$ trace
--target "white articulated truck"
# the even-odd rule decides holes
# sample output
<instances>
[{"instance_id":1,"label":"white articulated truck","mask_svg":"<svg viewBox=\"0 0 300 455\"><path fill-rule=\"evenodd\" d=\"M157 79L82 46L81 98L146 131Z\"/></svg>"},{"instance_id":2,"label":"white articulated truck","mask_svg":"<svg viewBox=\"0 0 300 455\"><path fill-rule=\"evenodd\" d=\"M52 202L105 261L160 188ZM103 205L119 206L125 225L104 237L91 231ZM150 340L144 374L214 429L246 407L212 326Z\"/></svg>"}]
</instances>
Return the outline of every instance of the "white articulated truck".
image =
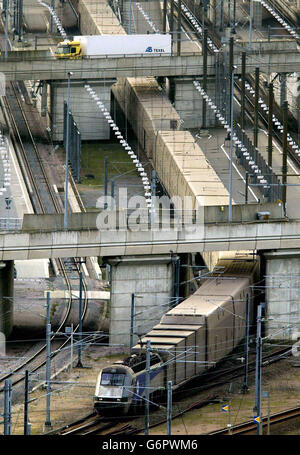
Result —
<instances>
[{"instance_id":1,"label":"white articulated truck","mask_svg":"<svg viewBox=\"0 0 300 455\"><path fill-rule=\"evenodd\" d=\"M77 59L80 58L96 58L100 56L119 55L156 55L160 54L167 55L171 55L171 35L167 34L146 34L144 35L106 35L74 36L73 40L66 40L58 44L56 54L57 58Z\"/></svg>"}]
</instances>

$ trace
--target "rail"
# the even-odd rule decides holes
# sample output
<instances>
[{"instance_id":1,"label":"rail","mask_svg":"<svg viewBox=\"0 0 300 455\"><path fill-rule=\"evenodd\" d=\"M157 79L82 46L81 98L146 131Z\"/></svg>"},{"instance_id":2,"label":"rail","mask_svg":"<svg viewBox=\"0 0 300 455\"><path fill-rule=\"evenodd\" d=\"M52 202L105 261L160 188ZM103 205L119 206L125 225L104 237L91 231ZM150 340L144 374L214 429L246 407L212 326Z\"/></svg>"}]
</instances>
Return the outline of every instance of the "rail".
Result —
<instances>
[{"instance_id":1,"label":"rail","mask_svg":"<svg viewBox=\"0 0 300 455\"><path fill-rule=\"evenodd\" d=\"M262 417L262 424L263 428L267 426L269 421L270 425L281 424L289 420L294 419L300 417L300 406L289 409L276 413L272 414L268 417L266 416ZM257 429L257 423L253 421L248 421L237 425L231 426L230 429L232 435L251 434ZM208 435L224 435L228 434L228 428L224 428L208 433Z\"/></svg>"},{"instance_id":2,"label":"rail","mask_svg":"<svg viewBox=\"0 0 300 455\"><path fill-rule=\"evenodd\" d=\"M54 192L50 183L41 158L38 151L28 122L21 102L20 102L15 84L11 83L10 101L5 97L6 106L13 128L13 140L14 144L19 151L18 159L27 188L30 194L34 188L36 200L33 200L33 194L31 197L34 207L39 211L46 214L47 208L49 211L49 205L42 198L40 189L37 183L37 174L32 169L29 160L29 156L28 147L25 152L24 144L18 127L13 114L13 110L10 103L15 100L18 111L21 116L30 140L36 161L42 176L43 183L46 187L55 211L60 212L60 208ZM65 311L58 328L50 340L54 340L56 332L60 332L63 328L71 312L73 300L72 297L72 286L64 260L58 259L59 266L67 286L69 298ZM5 375L0 377L0 385L4 380L13 376L32 363L45 351L47 345L43 345L37 352L19 365L15 367L12 371ZM83 278L83 293L84 297L82 317L83 322L87 309L88 300L87 297L87 284ZM47 363L44 359L31 369L31 372L35 372ZM61 344L60 349L64 348L70 341L71 335ZM13 382L14 386L23 381L23 376ZM79 266L75 260L75 267L79 273ZM79 323L74 329L75 332L79 327ZM16 141L15 134L18 138L18 142Z\"/></svg>"}]
</instances>

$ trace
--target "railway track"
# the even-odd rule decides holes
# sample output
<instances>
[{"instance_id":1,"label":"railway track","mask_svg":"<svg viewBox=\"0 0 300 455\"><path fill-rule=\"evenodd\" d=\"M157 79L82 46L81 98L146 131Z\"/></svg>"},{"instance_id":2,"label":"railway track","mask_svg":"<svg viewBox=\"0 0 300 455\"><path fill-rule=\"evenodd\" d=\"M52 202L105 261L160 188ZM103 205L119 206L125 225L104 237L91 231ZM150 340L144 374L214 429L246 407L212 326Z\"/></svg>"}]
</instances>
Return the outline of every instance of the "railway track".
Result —
<instances>
[{"instance_id":1,"label":"railway track","mask_svg":"<svg viewBox=\"0 0 300 455\"><path fill-rule=\"evenodd\" d=\"M110 435L108 436L121 435L125 436L137 434L144 431L144 427L138 427L128 423L136 418L131 416L127 418L123 418L122 421L114 419L107 419L92 413L81 419L74 422L67 426L52 432L52 434L67 435ZM225 384L244 375L244 365L231 368L223 369L220 371L210 373L207 377L203 379L203 385L197 388L200 391L210 390L214 387ZM192 410L203 407L213 402L218 398L216 394L212 394L201 400L198 400L173 415L173 419L181 416ZM264 356L262 365L266 366L278 361L289 353L290 348L284 348L270 353ZM149 428L153 428L166 422L166 417L157 419ZM184 395L185 392L174 392L173 399L179 400L180 395ZM249 363L249 373L255 370L255 360Z\"/></svg>"},{"instance_id":2,"label":"railway track","mask_svg":"<svg viewBox=\"0 0 300 455\"><path fill-rule=\"evenodd\" d=\"M300 418L300 406L296 406L298 407L293 408L277 413L271 414L269 420L270 425L281 424L293 419ZM243 435L252 434L257 431L257 423L253 421L249 421L233 426L230 428L232 435ZM228 428L224 428L208 433L208 435L224 435L228 434ZM262 418L262 427L266 428L268 424L268 417L266 416Z\"/></svg>"},{"instance_id":3,"label":"railway track","mask_svg":"<svg viewBox=\"0 0 300 455\"><path fill-rule=\"evenodd\" d=\"M254 103L253 98L246 90L245 94L246 104L246 111L252 119L254 109ZM290 159L300 168L300 158L295 152L291 145L287 142L287 153ZM261 107L261 104L259 104L258 113L259 119L265 128L269 127L268 126L268 116L265 112ZM282 147L283 143L283 133L279 132L277 129L273 128L273 137ZM238 81L236 81L235 86L235 94L240 102L241 99L241 83ZM274 109L276 116L281 123L283 123L282 115L279 109ZM267 106L268 104L268 98L266 94L261 92L260 97ZM253 79L248 76L247 81L252 85L254 85ZM291 131L290 133L291 136L297 144L297 139Z\"/></svg>"},{"instance_id":4,"label":"railway track","mask_svg":"<svg viewBox=\"0 0 300 455\"><path fill-rule=\"evenodd\" d=\"M191 30L192 28L193 33L201 42L202 38L202 14L201 7L197 7L191 2L188 0L184 2L181 0L181 13L185 23ZM212 46L214 46L219 50L222 46L221 39L212 28L212 25L206 16L205 23L207 27L208 49L208 53L213 55L214 53ZM175 0L174 3L176 16L178 17L178 12L179 8L178 4L178 0ZM193 25L193 20L196 20L201 28L201 33L197 31L194 23ZM194 11L192 10L194 6ZM211 41L211 46L209 45Z\"/></svg>"},{"instance_id":5,"label":"railway track","mask_svg":"<svg viewBox=\"0 0 300 455\"><path fill-rule=\"evenodd\" d=\"M50 183L27 119L22 103L19 98L20 95L17 84L12 82L7 89L7 95L4 99L4 106L9 118L7 119L11 125L11 136L14 147L17 151L18 160L29 195L35 212L40 213L60 213L62 208ZM65 281L69 297L59 326L50 341L54 341L56 333L61 331L64 327L67 321L71 311L73 302L72 293L71 273L73 268L79 275L80 267L75 258L57 259L59 269ZM23 372L26 367L32 373L37 371L46 364L45 355L46 346L44 343L35 353L8 373L0 377L0 387L5 380ZM82 320L84 319L87 309L87 284L83 276L83 305ZM66 347L70 341L70 337L61 342L56 342L55 347L55 351ZM19 379L14 379L12 385L15 386L23 381L22 375ZM79 324L73 330L78 330Z\"/></svg>"},{"instance_id":6,"label":"railway track","mask_svg":"<svg viewBox=\"0 0 300 455\"><path fill-rule=\"evenodd\" d=\"M202 36L197 30L192 21L191 16L197 20L198 24L202 24L202 12L200 7L198 8L194 6L194 12L192 9L193 3L189 0L184 1L181 2L182 16L185 22L193 31L200 41ZM212 23L206 18L205 22L207 29L209 38L214 46L219 50L221 49L222 45L219 35L214 31ZM253 98L249 92L245 89L246 110L253 122L254 103ZM268 115L262 107L262 103L258 103L258 118L262 125L267 129L268 127ZM287 141L287 153L290 159L300 168L300 157L295 152L292 145ZM280 146L282 147L283 143L283 132L278 131L274 126L273 129L273 138L276 139ZM234 95L240 102L241 98L241 81L234 81ZM273 109L273 113L283 125L282 111L274 102ZM261 81L260 84L260 97L267 106L268 104L268 95L265 91ZM246 80L253 88L255 84L254 77L250 75L247 75ZM292 132L289 133L296 144L298 141L298 137ZM208 45L208 51L211 55L215 54L211 46ZM176 1L175 5L177 14L178 14L178 4ZM271 0L269 5L274 6ZM291 24L296 27L296 23ZM280 13L284 16L281 10ZM187 16L188 12L190 16Z\"/></svg>"}]
</instances>

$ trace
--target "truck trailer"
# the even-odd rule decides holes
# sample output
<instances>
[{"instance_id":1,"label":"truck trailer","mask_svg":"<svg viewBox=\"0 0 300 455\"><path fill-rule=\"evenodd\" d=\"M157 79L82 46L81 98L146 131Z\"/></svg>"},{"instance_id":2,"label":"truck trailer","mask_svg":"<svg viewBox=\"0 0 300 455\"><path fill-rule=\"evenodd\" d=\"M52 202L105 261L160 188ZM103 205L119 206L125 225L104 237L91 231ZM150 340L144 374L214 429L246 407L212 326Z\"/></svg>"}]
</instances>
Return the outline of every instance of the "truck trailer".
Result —
<instances>
[{"instance_id":1,"label":"truck trailer","mask_svg":"<svg viewBox=\"0 0 300 455\"><path fill-rule=\"evenodd\" d=\"M157 55L161 54L166 55L171 55L171 34L144 34L142 35L106 35L74 36L72 40L66 40L58 44L56 52L57 58L68 59L91 58L96 58L100 56L119 55Z\"/></svg>"}]
</instances>

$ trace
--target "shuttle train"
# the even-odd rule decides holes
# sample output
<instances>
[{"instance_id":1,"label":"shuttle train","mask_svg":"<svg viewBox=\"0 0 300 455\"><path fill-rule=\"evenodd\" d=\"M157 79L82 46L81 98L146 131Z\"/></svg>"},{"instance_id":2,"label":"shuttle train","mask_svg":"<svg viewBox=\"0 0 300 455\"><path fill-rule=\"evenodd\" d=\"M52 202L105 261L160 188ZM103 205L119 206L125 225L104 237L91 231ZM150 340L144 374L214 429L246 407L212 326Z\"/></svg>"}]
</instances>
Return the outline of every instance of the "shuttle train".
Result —
<instances>
[{"instance_id":1,"label":"shuttle train","mask_svg":"<svg viewBox=\"0 0 300 455\"><path fill-rule=\"evenodd\" d=\"M192 379L199 376L217 363L232 351L245 336L245 321L246 299L249 298L251 303L250 322L253 317L253 295L251 286L257 269L257 260L244 258L230 260L222 259L212 274L205 281L194 294L163 315L159 323L141 339L140 343L134 347L131 356L102 369L97 378L94 400L94 407L97 412L103 414L117 411L119 415L126 415L131 407L131 412L138 406L142 406L144 402L146 375L146 345L148 339L151 343L150 372L150 399L154 401L158 393L167 388L168 381L172 381L173 390L179 389Z\"/></svg>"}]
</instances>

